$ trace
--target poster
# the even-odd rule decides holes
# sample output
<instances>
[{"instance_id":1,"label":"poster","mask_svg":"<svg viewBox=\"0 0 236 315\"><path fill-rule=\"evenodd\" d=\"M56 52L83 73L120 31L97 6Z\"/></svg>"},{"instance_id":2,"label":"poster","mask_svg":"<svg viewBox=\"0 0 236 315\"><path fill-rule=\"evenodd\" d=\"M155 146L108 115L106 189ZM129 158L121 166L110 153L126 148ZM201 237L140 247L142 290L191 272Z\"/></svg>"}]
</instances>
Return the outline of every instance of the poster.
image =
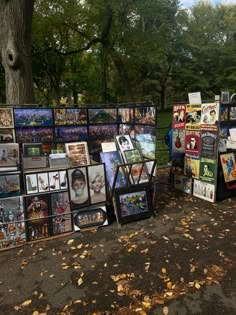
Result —
<instances>
[{"instance_id":1,"label":"poster","mask_svg":"<svg viewBox=\"0 0 236 315\"><path fill-rule=\"evenodd\" d=\"M205 103L201 105L201 130L213 131L217 131L218 130L219 114L219 103Z\"/></svg>"},{"instance_id":2,"label":"poster","mask_svg":"<svg viewBox=\"0 0 236 315\"><path fill-rule=\"evenodd\" d=\"M190 177L199 178L199 173L200 163L199 156L187 154L185 156L184 169L184 173L185 175Z\"/></svg>"},{"instance_id":3,"label":"poster","mask_svg":"<svg viewBox=\"0 0 236 315\"><path fill-rule=\"evenodd\" d=\"M200 174L199 178L203 181L213 183L216 181L217 167L217 161L214 159L210 159L205 157L201 157L200 160Z\"/></svg>"},{"instance_id":4,"label":"poster","mask_svg":"<svg viewBox=\"0 0 236 315\"><path fill-rule=\"evenodd\" d=\"M201 132L201 156L216 158L217 154L217 133L211 132Z\"/></svg>"},{"instance_id":5,"label":"poster","mask_svg":"<svg viewBox=\"0 0 236 315\"><path fill-rule=\"evenodd\" d=\"M185 130L181 129L173 129L172 142L172 150L173 152L177 152L182 153L180 152L185 152Z\"/></svg>"},{"instance_id":6,"label":"poster","mask_svg":"<svg viewBox=\"0 0 236 315\"><path fill-rule=\"evenodd\" d=\"M176 129L185 129L186 113L186 104L174 104L173 107L172 123L172 127Z\"/></svg>"},{"instance_id":7,"label":"poster","mask_svg":"<svg viewBox=\"0 0 236 315\"><path fill-rule=\"evenodd\" d=\"M194 180L193 191L193 195L200 198L210 202L214 202L215 200L215 185L195 179Z\"/></svg>"},{"instance_id":8,"label":"poster","mask_svg":"<svg viewBox=\"0 0 236 315\"><path fill-rule=\"evenodd\" d=\"M199 155L200 153L200 131L196 131L188 130L186 131L185 140L185 152L191 154Z\"/></svg>"},{"instance_id":9,"label":"poster","mask_svg":"<svg viewBox=\"0 0 236 315\"><path fill-rule=\"evenodd\" d=\"M186 130L198 130L200 129L201 115L201 104L187 104L186 107Z\"/></svg>"}]
</instances>

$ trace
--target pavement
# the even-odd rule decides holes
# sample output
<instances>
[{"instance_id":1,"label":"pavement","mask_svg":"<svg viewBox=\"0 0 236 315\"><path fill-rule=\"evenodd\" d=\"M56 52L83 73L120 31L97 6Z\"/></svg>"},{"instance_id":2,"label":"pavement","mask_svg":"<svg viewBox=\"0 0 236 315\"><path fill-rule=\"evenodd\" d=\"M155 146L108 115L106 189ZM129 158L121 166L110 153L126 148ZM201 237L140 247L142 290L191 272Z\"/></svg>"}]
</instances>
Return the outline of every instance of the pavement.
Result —
<instances>
[{"instance_id":1,"label":"pavement","mask_svg":"<svg viewBox=\"0 0 236 315\"><path fill-rule=\"evenodd\" d=\"M54 239L30 244L0 252L0 314L64 315L69 314L81 314L106 315L115 314L130 315L134 314L167 315L209 315L236 314L235 244L236 246L235 228L236 198L229 198L213 204L172 189L168 183L168 169L158 170L154 208L154 215L150 218L133 222L119 226L115 220L108 226L88 231L77 232Z\"/></svg>"}]
</instances>

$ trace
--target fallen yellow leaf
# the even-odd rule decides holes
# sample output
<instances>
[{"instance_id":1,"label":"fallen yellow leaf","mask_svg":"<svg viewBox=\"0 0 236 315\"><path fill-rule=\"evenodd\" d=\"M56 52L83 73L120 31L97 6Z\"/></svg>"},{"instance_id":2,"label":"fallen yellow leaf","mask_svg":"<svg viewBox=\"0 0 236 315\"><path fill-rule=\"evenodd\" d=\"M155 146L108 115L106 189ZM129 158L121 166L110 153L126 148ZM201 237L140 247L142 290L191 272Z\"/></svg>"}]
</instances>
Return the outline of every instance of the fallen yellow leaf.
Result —
<instances>
[{"instance_id":1,"label":"fallen yellow leaf","mask_svg":"<svg viewBox=\"0 0 236 315\"><path fill-rule=\"evenodd\" d=\"M24 301L21 305L22 306L29 306L27 305L31 304L32 300L28 300Z\"/></svg>"},{"instance_id":2,"label":"fallen yellow leaf","mask_svg":"<svg viewBox=\"0 0 236 315\"><path fill-rule=\"evenodd\" d=\"M168 307L166 306L164 307L163 308L163 313L164 315L168 315L169 311Z\"/></svg>"},{"instance_id":3,"label":"fallen yellow leaf","mask_svg":"<svg viewBox=\"0 0 236 315\"><path fill-rule=\"evenodd\" d=\"M70 245L74 242L74 239L69 239L71 240L68 240L67 244Z\"/></svg>"},{"instance_id":4,"label":"fallen yellow leaf","mask_svg":"<svg viewBox=\"0 0 236 315\"><path fill-rule=\"evenodd\" d=\"M151 303L150 302L146 302L142 301L142 305L147 308L151 308Z\"/></svg>"},{"instance_id":5,"label":"fallen yellow leaf","mask_svg":"<svg viewBox=\"0 0 236 315\"><path fill-rule=\"evenodd\" d=\"M79 286L82 285L83 281L82 277L81 279L80 277L77 282Z\"/></svg>"},{"instance_id":6,"label":"fallen yellow leaf","mask_svg":"<svg viewBox=\"0 0 236 315\"><path fill-rule=\"evenodd\" d=\"M164 268L162 268L161 271L162 273L166 273L166 269Z\"/></svg>"},{"instance_id":7,"label":"fallen yellow leaf","mask_svg":"<svg viewBox=\"0 0 236 315\"><path fill-rule=\"evenodd\" d=\"M199 283L195 283L195 288L200 289L200 287L201 287Z\"/></svg>"}]
</instances>

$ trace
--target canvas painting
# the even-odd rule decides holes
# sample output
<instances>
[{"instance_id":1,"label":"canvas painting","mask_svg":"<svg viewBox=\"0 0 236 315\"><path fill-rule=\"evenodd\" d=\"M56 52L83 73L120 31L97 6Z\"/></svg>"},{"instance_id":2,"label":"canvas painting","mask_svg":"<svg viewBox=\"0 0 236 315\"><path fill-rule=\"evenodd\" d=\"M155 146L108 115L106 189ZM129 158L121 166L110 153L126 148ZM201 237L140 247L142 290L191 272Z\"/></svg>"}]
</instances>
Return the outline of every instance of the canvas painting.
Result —
<instances>
[{"instance_id":1,"label":"canvas painting","mask_svg":"<svg viewBox=\"0 0 236 315\"><path fill-rule=\"evenodd\" d=\"M25 219L23 203L23 196L8 198L1 199L0 206L0 248L8 248L10 247L24 244L26 241L25 223Z\"/></svg>"},{"instance_id":2,"label":"canvas painting","mask_svg":"<svg viewBox=\"0 0 236 315\"><path fill-rule=\"evenodd\" d=\"M122 164L122 162L118 151L115 151L111 152L101 152L100 154L102 162L106 164L105 165L106 177L109 184L109 187L112 188L114 184L114 188L123 187L126 185L126 177L124 173L124 170L120 167L118 170L117 176L115 179L116 170L118 166L118 165Z\"/></svg>"},{"instance_id":3,"label":"canvas painting","mask_svg":"<svg viewBox=\"0 0 236 315\"><path fill-rule=\"evenodd\" d=\"M70 159L71 163L72 166L85 165L89 164L90 162L88 148L87 142L77 142L73 143L66 143L65 146L66 152Z\"/></svg>"},{"instance_id":4,"label":"canvas painting","mask_svg":"<svg viewBox=\"0 0 236 315\"><path fill-rule=\"evenodd\" d=\"M103 163L101 164L97 164L88 166L88 177L89 181L90 197L90 204L94 204L107 202L106 201L106 187L105 182L106 184L105 172L105 168Z\"/></svg>"},{"instance_id":5,"label":"canvas painting","mask_svg":"<svg viewBox=\"0 0 236 315\"><path fill-rule=\"evenodd\" d=\"M50 208L49 199L49 194L41 194L39 195L29 196L25 197L26 212L28 221L27 222L28 240L31 241L36 240L50 236L49 223L49 206Z\"/></svg>"},{"instance_id":6,"label":"canvas painting","mask_svg":"<svg viewBox=\"0 0 236 315\"><path fill-rule=\"evenodd\" d=\"M8 128L4 129L0 128L0 143L11 143L15 142L15 134L14 129L6 129Z\"/></svg>"},{"instance_id":7,"label":"canvas painting","mask_svg":"<svg viewBox=\"0 0 236 315\"><path fill-rule=\"evenodd\" d=\"M84 108L55 108L53 109L54 115L54 119L55 125L80 125L87 124L87 110Z\"/></svg>"},{"instance_id":8,"label":"canvas painting","mask_svg":"<svg viewBox=\"0 0 236 315\"><path fill-rule=\"evenodd\" d=\"M10 197L17 196L21 195L20 174L20 172L5 172L7 173L1 172L0 175L0 198L6 198Z\"/></svg>"},{"instance_id":9,"label":"canvas painting","mask_svg":"<svg viewBox=\"0 0 236 315\"><path fill-rule=\"evenodd\" d=\"M12 108L11 108L0 108L0 128L14 128L13 110Z\"/></svg>"},{"instance_id":10,"label":"canvas painting","mask_svg":"<svg viewBox=\"0 0 236 315\"><path fill-rule=\"evenodd\" d=\"M54 235L63 233L68 232L72 230L72 219L70 205L69 193L65 191L65 192L52 193L51 196L52 221L52 232Z\"/></svg>"},{"instance_id":11,"label":"canvas painting","mask_svg":"<svg viewBox=\"0 0 236 315\"><path fill-rule=\"evenodd\" d=\"M69 187L71 204L71 210L78 209L84 206L89 205L90 202L89 197L88 182L88 178L87 174L86 167L77 167L79 168L69 169L67 170Z\"/></svg>"},{"instance_id":12,"label":"canvas painting","mask_svg":"<svg viewBox=\"0 0 236 315\"><path fill-rule=\"evenodd\" d=\"M117 120L117 112L116 108L90 108L89 110L88 108L89 119L89 123L92 124L102 124L115 123Z\"/></svg>"},{"instance_id":13,"label":"canvas painting","mask_svg":"<svg viewBox=\"0 0 236 315\"><path fill-rule=\"evenodd\" d=\"M15 127L24 127L28 126L32 127L39 126L41 127L46 126L52 126L53 124L52 109L48 108L16 108L14 109Z\"/></svg>"}]
</instances>

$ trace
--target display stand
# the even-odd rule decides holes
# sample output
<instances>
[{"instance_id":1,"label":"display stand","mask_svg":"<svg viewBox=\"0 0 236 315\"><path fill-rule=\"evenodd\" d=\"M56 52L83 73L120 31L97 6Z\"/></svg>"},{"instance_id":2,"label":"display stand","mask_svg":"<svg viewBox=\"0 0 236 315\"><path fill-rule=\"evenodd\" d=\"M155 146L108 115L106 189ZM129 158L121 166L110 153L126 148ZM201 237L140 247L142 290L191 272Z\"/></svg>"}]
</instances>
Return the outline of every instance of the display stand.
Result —
<instances>
[{"instance_id":1,"label":"display stand","mask_svg":"<svg viewBox=\"0 0 236 315\"><path fill-rule=\"evenodd\" d=\"M115 174L114 179L110 193L110 199L113 205L115 213L118 226L119 228L124 223L139 219L146 218L152 216L153 212L151 192L151 183L156 165L156 159L149 159L136 162L128 163L124 163L117 166ZM122 188L116 188L117 179L120 171L125 175L126 179L126 186ZM146 163L152 163L152 165L147 181L143 182L141 178L144 170L146 171ZM132 177L132 168L139 164L139 174L134 184ZM128 214L124 215L127 217L122 216L122 210L120 207L120 199L122 195L126 195L123 207L125 207ZM132 199L132 206L130 203L130 207L128 210L129 204L128 198Z\"/></svg>"}]
</instances>

